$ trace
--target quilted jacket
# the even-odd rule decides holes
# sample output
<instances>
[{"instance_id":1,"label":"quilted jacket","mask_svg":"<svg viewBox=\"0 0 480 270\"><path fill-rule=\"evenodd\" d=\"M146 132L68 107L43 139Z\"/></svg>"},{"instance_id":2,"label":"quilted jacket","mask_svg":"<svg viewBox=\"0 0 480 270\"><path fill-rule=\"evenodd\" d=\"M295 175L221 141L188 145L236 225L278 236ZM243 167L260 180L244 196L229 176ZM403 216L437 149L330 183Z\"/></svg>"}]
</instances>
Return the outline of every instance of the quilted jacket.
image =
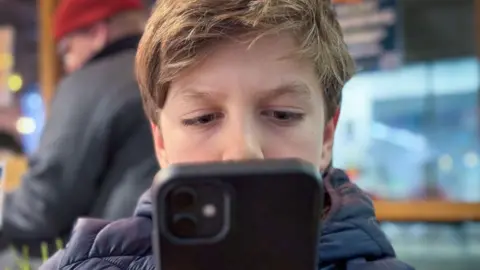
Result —
<instances>
[{"instance_id":1,"label":"quilted jacket","mask_svg":"<svg viewBox=\"0 0 480 270\"><path fill-rule=\"evenodd\" d=\"M325 189L329 198L329 210L325 217L318 252L320 261L318 266L318 270L333 270L337 269L352 270L413 270L413 268L396 259L394 250L376 220L372 203L369 197L362 192L358 187L351 183L345 173L339 170L332 170L324 180ZM66 248L53 256L41 269L50 270L58 269L67 270L98 270L102 269L121 270L155 270L155 263L152 254L151 240L152 224L152 206L150 193L146 192L140 200L135 213L133 217L113 222L86 219L78 221L69 244Z\"/></svg>"}]
</instances>

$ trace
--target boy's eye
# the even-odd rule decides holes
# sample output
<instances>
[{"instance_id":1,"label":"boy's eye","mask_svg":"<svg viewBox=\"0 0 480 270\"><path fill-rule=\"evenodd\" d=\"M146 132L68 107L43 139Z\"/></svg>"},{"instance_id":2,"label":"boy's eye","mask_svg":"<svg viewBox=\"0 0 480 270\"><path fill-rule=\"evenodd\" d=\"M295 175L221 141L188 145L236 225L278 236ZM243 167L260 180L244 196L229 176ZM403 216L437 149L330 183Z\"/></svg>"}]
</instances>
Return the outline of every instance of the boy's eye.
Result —
<instances>
[{"instance_id":1,"label":"boy's eye","mask_svg":"<svg viewBox=\"0 0 480 270\"><path fill-rule=\"evenodd\" d=\"M289 111L273 110L268 110L263 112L262 111L262 115L271 118L276 121L282 123L288 123L301 120L305 117L303 113Z\"/></svg>"},{"instance_id":2,"label":"boy's eye","mask_svg":"<svg viewBox=\"0 0 480 270\"><path fill-rule=\"evenodd\" d=\"M209 124L214 121L222 118L224 116L220 113L208 113L210 114L206 114L196 117L182 120L182 124L186 126L198 126L205 125Z\"/></svg>"}]
</instances>

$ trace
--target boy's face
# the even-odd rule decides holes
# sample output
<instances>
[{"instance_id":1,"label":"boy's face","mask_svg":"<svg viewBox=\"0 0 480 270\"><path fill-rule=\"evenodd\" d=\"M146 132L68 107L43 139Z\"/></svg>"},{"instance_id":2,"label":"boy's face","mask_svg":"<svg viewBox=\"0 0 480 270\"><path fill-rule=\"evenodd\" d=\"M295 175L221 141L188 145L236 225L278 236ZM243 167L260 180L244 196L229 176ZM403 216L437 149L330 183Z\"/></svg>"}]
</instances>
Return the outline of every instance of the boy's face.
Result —
<instances>
[{"instance_id":1,"label":"boy's face","mask_svg":"<svg viewBox=\"0 0 480 270\"><path fill-rule=\"evenodd\" d=\"M160 126L152 125L157 155L162 168L175 163L238 160L249 159L300 158L317 165L320 170L326 169L330 161L335 125L334 121L329 121L326 125L323 92L314 70L313 64L308 61L289 56L299 48L288 34L261 38L248 49L249 43L221 43L214 47L205 61L185 72L172 82L164 107L160 113Z\"/></svg>"}]
</instances>

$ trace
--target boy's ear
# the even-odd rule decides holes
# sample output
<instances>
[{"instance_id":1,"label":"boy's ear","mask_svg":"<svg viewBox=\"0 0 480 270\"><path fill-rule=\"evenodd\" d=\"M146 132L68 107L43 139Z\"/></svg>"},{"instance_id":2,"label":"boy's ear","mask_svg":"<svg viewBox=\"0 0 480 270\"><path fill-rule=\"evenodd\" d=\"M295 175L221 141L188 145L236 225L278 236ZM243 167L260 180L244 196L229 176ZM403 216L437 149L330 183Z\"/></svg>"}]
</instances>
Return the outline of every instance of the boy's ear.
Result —
<instances>
[{"instance_id":1,"label":"boy's ear","mask_svg":"<svg viewBox=\"0 0 480 270\"><path fill-rule=\"evenodd\" d=\"M335 113L333 117L333 122L335 130L336 129L338 122L340 114L340 108L338 108Z\"/></svg>"},{"instance_id":2,"label":"boy's ear","mask_svg":"<svg viewBox=\"0 0 480 270\"><path fill-rule=\"evenodd\" d=\"M164 168L168 165L168 161L166 155L164 144L164 140L159 126L153 122L151 120L150 123L152 132L155 151L157 159L160 164L160 166Z\"/></svg>"},{"instance_id":3,"label":"boy's ear","mask_svg":"<svg viewBox=\"0 0 480 270\"><path fill-rule=\"evenodd\" d=\"M340 110L338 109L333 116L326 124L324 130L323 139L322 154L322 158L320 167L321 171L324 171L331 164L332 160L332 154L335 132L337 125L340 113Z\"/></svg>"}]
</instances>

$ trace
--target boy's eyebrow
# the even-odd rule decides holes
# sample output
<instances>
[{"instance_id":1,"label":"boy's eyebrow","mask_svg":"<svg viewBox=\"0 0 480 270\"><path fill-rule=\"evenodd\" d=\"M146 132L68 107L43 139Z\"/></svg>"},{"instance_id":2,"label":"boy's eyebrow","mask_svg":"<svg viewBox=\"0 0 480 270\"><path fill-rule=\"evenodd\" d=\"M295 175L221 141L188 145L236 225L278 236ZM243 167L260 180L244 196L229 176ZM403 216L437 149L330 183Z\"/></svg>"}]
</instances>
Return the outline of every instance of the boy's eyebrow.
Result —
<instances>
[{"instance_id":1,"label":"boy's eyebrow","mask_svg":"<svg viewBox=\"0 0 480 270\"><path fill-rule=\"evenodd\" d=\"M307 85L301 82L291 82L284 84L272 89L266 91L262 91L260 94L264 100L269 100L285 96L289 96L303 98L307 100L311 98L311 91Z\"/></svg>"},{"instance_id":2,"label":"boy's eyebrow","mask_svg":"<svg viewBox=\"0 0 480 270\"><path fill-rule=\"evenodd\" d=\"M181 98L190 100L205 99L210 99L212 98L212 94L207 91L201 91L197 89L193 88L184 88L182 89L173 95L174 96L181 96Z\"/></svg>"},{"instance_id":3,"label":"boy's eyebrow","mask_svg":"<svg viewBox=\"0 0 480 270\"><path fill-rule=\"evenodd\" d=\"M308 86L304 83L300 82L290 82L281 85L277 87L271 89L263 90L259 91L258 96L261 100L270 100L286 96L289 96L297 98L301 98L307 100L311 98L311 91ZM185 99L195 100L202 99L213 99L213 94L207 91L203 91L193 88L184 88L173 95L176 96L181 96Z\"/></svg>"}]
</instances>

